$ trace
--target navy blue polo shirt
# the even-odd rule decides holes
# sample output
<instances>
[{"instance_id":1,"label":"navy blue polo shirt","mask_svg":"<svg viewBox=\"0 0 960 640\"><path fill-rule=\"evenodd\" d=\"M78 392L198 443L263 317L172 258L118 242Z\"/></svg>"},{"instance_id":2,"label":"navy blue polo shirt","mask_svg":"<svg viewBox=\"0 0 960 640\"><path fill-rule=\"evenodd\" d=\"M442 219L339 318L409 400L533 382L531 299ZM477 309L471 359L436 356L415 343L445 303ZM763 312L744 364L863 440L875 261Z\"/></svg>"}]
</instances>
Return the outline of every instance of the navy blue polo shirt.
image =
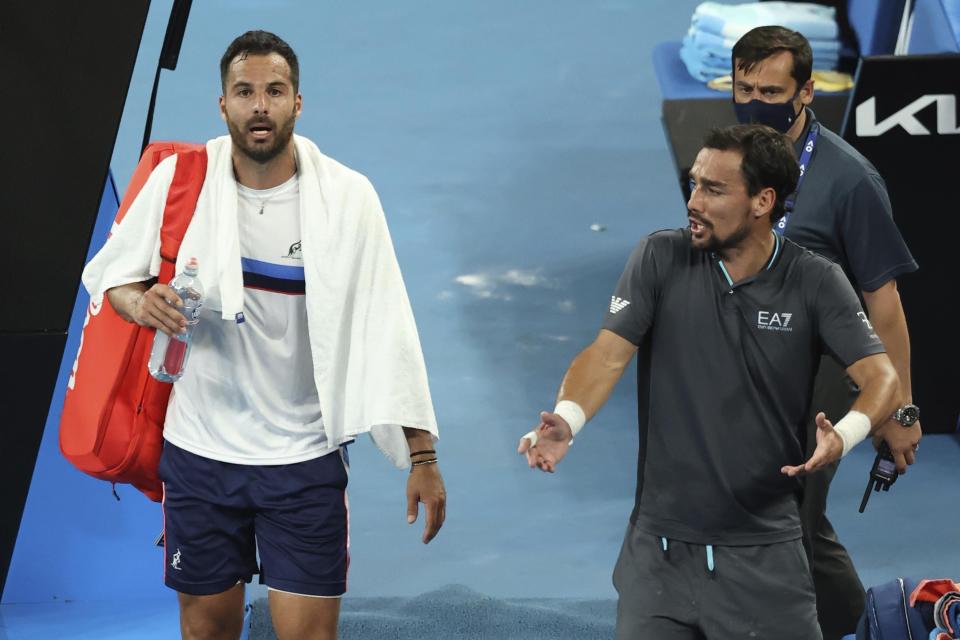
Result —
<instances>
[{"instance_id":1,"label":"navy blue polo shirt","mask_svg":"<svg viewBox=\"0 0 960 640\"><path fill-rule=\"evenodd\" d=\"M838 266L781 237L766 269L734 286L716 255L691 247L689 229L656 232L641 241L632 254L616 288L603 327L638 346L641 447L635 507L631 519L638 528L651 534L698 544L755 545L798 539L801 533L796 497L800 482L781 474L780 467L804 462L800 439L812 393L813 381L821 355L828 352L845 366L885 350L861 308L857 295Z\"/></svg>"},{"instance_id":2,"label":"navy blue polo shirt","mask_svg":"<svg viewBox=\"0 0 960 640\"><path fill-rule=\"evenodd\" d=\"M874 166L852 146L821 124L820 133L784 233L791 240L840 265L858 291L874 291L890 280L918 268L893 218L892 209L884 181ZM794 145L798 158L816 117L808 107L806 127Z\"/></svg>"}]
</instances>

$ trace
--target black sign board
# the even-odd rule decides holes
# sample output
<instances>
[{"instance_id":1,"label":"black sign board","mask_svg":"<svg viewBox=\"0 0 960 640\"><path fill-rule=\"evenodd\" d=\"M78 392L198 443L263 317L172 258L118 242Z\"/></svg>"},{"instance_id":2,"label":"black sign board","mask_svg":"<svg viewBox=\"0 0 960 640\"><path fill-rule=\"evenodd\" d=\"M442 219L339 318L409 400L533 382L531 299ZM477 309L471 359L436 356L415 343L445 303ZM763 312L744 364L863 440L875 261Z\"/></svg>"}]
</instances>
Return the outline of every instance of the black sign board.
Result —
<instances>
[{"instance_id":1,"label":"black sign board","mask_svg":"<svg viewBox=\"0 0 960 640\"><path fill-rule=\"evenodd\" d=\"M879 56L862 59L845 118L843 137L875 165L886 182L893 207L895 220L921 269L897 281L907 317L912 346L912 384L914 400L921 409L921 421L925 432L952 432L957 429L960 416L960 395L958 389L960 350L957 334L960 287L960 266L955 228L960 216L960 81L960 53L928 56Z\"/></svg>"}]
</instances>

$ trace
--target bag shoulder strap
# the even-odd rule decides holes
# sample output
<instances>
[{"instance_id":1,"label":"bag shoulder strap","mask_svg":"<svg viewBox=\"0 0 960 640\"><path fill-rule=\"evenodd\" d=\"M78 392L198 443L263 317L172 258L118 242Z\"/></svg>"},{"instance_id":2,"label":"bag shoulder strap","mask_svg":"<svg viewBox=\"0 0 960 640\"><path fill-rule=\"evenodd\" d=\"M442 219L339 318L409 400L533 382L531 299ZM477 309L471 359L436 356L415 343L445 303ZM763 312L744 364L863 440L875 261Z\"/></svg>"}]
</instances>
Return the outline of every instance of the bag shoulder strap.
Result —
<instances>
[{"instance_id":1,"label":"bag shoulder strap","mask_svg":"<svg viewBox=\"0 0 960 640\"><path fill-rule=\"evenodd\" d=\"M160 255L164 262L175 262L184 236L196 209L197 201L205 179L207 164L206 146L182 143L153 143L159 145L173 145L173 152L177 154L177 162L173 179L168 192L160 235Z\"/></svg>"}]
</instances>

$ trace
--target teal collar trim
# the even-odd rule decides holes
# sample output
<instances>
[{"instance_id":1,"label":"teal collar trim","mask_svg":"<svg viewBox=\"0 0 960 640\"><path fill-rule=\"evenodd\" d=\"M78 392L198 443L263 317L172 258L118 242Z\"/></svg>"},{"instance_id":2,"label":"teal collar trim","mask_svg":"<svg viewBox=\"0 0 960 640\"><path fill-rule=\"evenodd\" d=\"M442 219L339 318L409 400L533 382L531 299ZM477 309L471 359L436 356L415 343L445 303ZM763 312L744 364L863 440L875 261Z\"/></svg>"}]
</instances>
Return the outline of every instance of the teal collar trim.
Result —
<instances>
[{"instance_id":1,"label":"teal collar trim","mask_svg":"<svg viewBox=\"0 0 960 640\"><path fill-rule=\"evenodd\" d=\"M733 287L734 283L722 260L723 259L719 259L718 264L722 272L726 279L729 286Z\"/></svg>"},{"instance_id":2,"label":"teal collar trim","mask_svg":"<svg viewBox=\"0 0 960 640\"><path fill-rule=\"evenodd\" d=\"M765 270L770 270L772 267L782 248L781 235L771 230L775 243L774 249L770 259L766 265ZM735 285L730 275L721 258L718 258L717 263L730 287L734 287Z\"/></svg>"},{"instance_id":3,"label":"teal collar trim","mask_svg":"<svg viewBox=\"0 0 960 640\"><path fill-rule=\"evenodd\" d=\"M772 231L775 241L775 245L773 253L770 260L766 266L766 270L769 270L772 266L778 255L781 247L781 242L780 235L774 231Z\"/></svg>"}]
</instances>

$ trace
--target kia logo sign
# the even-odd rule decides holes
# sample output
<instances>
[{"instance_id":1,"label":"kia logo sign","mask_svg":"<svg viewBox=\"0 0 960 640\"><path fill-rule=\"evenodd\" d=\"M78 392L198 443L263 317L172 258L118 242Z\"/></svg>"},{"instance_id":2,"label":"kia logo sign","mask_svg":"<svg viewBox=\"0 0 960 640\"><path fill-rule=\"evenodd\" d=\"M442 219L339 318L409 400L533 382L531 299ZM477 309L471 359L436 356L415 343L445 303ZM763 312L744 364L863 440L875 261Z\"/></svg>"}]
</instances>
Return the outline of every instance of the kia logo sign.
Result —
<instances>
[{"instance_id":1,"label":"kia logo sign","mask_svg":"<svg viewBox=\"0 0 960 640\"><path fill-rule=\"evenodd\" d=\"M878 123L876 113L876 97L871 97L856 107L856 136L861 137L874 137L879 136L900 125L909 135L931 135L931 131L915 117L919 112L935 103L937 112L936 133L940 135L949 135L960 134L960 129L957 125L957 99L955 95L943 94L936 94L922 96Z\"/></svg>"}]
</instances>

